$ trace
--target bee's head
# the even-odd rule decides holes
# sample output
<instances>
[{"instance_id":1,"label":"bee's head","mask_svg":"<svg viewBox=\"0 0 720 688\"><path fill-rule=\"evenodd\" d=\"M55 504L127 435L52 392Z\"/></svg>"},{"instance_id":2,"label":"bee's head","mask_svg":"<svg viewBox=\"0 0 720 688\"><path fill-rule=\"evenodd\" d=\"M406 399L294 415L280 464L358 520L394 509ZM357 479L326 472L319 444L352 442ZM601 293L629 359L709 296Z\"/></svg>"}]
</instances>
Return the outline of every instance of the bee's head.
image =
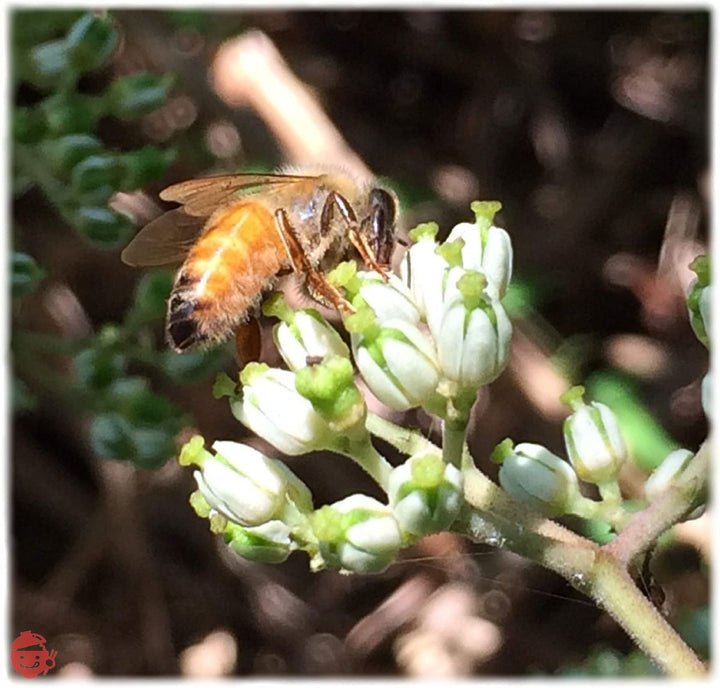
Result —
<instances>
[{"instance_id":1,"label":"bee's head","mask_svg":"<svg viewBox=\"0 0 720 688\"><path fill-rule=\"evenodd\" d=\"M389 265L394 247L396 231L395 226L397 212L397 201L394 195L384 189L374 188L370 193L370 202L369 215L365 229L366 235L376 261L383 266Z\"/></svg>"}]
</instances>

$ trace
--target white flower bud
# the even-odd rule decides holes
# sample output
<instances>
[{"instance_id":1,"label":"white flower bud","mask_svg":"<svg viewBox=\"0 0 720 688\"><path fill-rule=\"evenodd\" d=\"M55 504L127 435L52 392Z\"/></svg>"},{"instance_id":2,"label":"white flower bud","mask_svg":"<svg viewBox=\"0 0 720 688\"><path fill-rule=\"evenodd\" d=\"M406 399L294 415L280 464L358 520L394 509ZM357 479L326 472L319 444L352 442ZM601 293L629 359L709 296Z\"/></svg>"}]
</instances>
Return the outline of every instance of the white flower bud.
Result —
<instances>
[{"instance_id":1,"label":"white flower bud","mask_svg":"<svg viewBox=\"0 0 720 688\"><path fill-rule=\"evenodd\" d=\"M564 396L567 402L574 408L574 412L565 420L563 429L567 454L579 478L592 483L598 483L615 480L621 465L627 458L627 451L616 416L606 405L596 402L585 404L574 395L582 393L582 388L575 388Z\"/></svg>"},{"instance_id":2,"label":"white flower bud","mask_svg":"<svg viewBox=\"0 0 720 688\"><path fill-rule=\"evenodd\" d=\"M462 473L452 465L445 464L439 455L414 455L392 471L388 485L388 497L391 508L402 530L415 535L423 535L446 530L458 516L462 505Z\"/></svg>"},{"instance_id":3,"label":"white flower bud","mask_svg":"<svg viewBox=\"0 0 720 688\"><path fill-rule=\"evenodd\" d=\"M375 272L360 272L357 276L360 281L360 285L357 294L374 312L379 323L383 323L388 320L403 320L416 325L420 320L420 313L414 301L412 293L399 277L391 273L386 274L388 281L386 282ZM356 303L357 295L353 302Z\"/></svg>"},{"instance_id":4,"label":"white flower bud","mask_svg":"<svg viewBox=\"0 0 720 688\"><path fill-rule=\"evenodd\" d=\"M213 445L216 455L207 454L200 470L193 473L201 493L210 507L230 520L245 526L256 526L271 520L281 510L285 503L287 488L285 473L279 466L280 462L266 457L249 446L229 441L217 441Z\"/></svg>"},{"instance_id":5,"label":"white flower bud","mask_svg":"<svg viewBox=\"0 0 720 688\"><path fill-rule=\"evenodd\" d=\"M273 520L259 526L253 527L243 527L230 523L224 528L224 537L226 542L237 554L246 559L266 563L279 563L284 562L295 547L291 539L291 530L283 521Z\"/></svg>"},{"instance_id":6,"label":"white flower bud","mask_svg":"<svg viewBox=\"0 0 720 688\"><path fill-rule=\"evenodd\" d=\"M439 380L435 351L430 341L416 326L405 320L391 319L380 325L372 324L360 332L353 332L351 340L355 360L358 368L369 388L381 402L396 410L407 410L421 405L433 396Z\"/></svg>"},{"instance_id":7,"label":"white flower bud","mask_svg":"<svg viewBox=\"0 0 720 688\"><path fill-rule=\"evenodd\" d=\"M507 363L512 332L512 326L502 305L496 300L483 293L484 281L481 274L476 272L466 272L456 283L458 292L445 303L438 333L436 337L439 364L446 377L457 382L463 387L475 388L493 381L501 374Z\"/></svg>"},{"instance_id":8,"label":"white flower bud","mask_svg":"<svg viewBox=\"0 0 720 688\"><path fill-rule=\"evenodd\" d=\"M691 284L687 300L688 312L691 326L697 337L706 347L710 347L711 323L711 286L710 263L707 256L699 256L691 263L690 268L698 275Z\"/></svg>"},{"instance_id":9,"label":"white flower bud","mask_svg":"<svg viewBox=\"0 0 720 688\"><path fill-rule=\"evenodd\" d=\"M670 453L648 478L645 483L644 490L646 499L651 503L657 499L661 493L670 486L675 478L680 475L694 456L694 453L686 449L679 449Z\"/></svg>"},{"instance_id":10,"label":"white flower bud","mask_svg":"<svg viewBox=\"0 0 720 688\"><path fill-rule=\"evenodd\" d=\"M576 474L568 463L540 445L529 443L520 443L504 457L499 473L499 481L504 490L512 497L549 516L556 516L571 512L577 500L581 498Z\"/></svg>"},{"instance_id":11,"label":"white flower bud","mask_svg":"<svg viewBox=\"0 0 720 688\"><path fill-rule=\"evenodd\" d=\"M462 268L482 272L487 278L487 291L494 297L499 299L504 296L511 278L513 255L512 244L508 233L503 229L492 225L488 227L482 227L477 223L460 223L453 228L447 239L448 243L462 238L464 245L462 251Z\"/></svg>"},{"instance_id":12,"label":"white flower bud","mask_svg":"<svg viewBox=\"0 0 720 688\"><path fill-rule=\"evenodd\" d=\"M450 266L447 261L436 252L439 245L434 239L438 229L436 224L430 223L420 226L410 233L416 242L406 252L400 265L400 273L404 283L408 285L421 316L430 322L429 313L441 313L443 297L443 284L445 273Z\"/></svg>"},{"instance_id":13,"label":"white flower bud","mask_svg":"<svg viewBox=\"0 0 720 688\"><path fill-rule=\"evenodd\" d=\"M365 495L355 494L317 511L312 516L312 527L320 545L320 553L325 563L331 566L340 566L347 571L363 574L379 572L385 569L395 557L402 543L401 534L398 524L389 508L376 500Z\"/></svg>"},{"instance_id":14,"label":"white flower bud","mask_svg":"<svg viewBox=\"0 0 720 688\"><path fill-rule=\"evenodd\" d=\"M704 377L701 384L701 397L703 410L708 419L712 417L712 391L711 372L708 372Z\"/></svg>"},{"instance_id":15,"label":"white flower bud","mask_svg":"<svg viewBox=\"0 0 720 688\"><path fill-rule=\"evenodd\" d=\"M649 503L654 502L673 482L685 469L693 458L694 453L686 449L679 449L670 453L648 478L645 483L644 488L645 497ZM691 520L697 518L703 514L706 506L702 505L691 511L686 517L686 520Z\"/></svg>"},{"instance_id":16,"label":"white flower bud","mask_svg":"<svg viewBox=\"0 0 720 688\"><path fill-rule=\"evenodd\" d=\"M312 403L298 392L295 385L295 373L288 371L270 368L263 364L250 363L246 366L241 375L243 386L241 399L230 399L232 414L247 427L285 454L296 455L330 446L334 438L334 433L327 420L313 408Z\"/></svg>"},{"instance_id":17,"label":"white flower bud","mask_svg":"<svg viewBox=\"0 0 720 688\"><path fill-rule=\"evenodd\" d=\"M329 325L317 312L307 311L295 311L292 323L282 322L273 327L273 337L276 345L283 359L291 370L297 370L307 366L308 359L322 359L327 356L335 355L349 358L349 349L336 330Z\"/></svg>"}]
</instances>

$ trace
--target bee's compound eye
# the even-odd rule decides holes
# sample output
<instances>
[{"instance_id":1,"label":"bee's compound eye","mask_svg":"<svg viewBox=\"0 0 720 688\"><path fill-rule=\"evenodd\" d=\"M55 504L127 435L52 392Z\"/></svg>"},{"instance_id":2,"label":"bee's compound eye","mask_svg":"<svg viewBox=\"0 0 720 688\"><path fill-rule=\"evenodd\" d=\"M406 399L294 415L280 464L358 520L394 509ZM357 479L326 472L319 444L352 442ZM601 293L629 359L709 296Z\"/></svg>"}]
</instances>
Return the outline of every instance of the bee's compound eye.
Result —
<instances>
[{"instance_id":1,"label":"bee's compound eye","mask_svg":"<svg viewBox=\"0 0 720 688\"><path fill-rule=\"evenodd\" d=\"M394 229L395 217L395 202L392 196L386 191L382 189L373 189L371 193L371 230L370 243L378 263L382 265L388 265L394 248L395 233Z\"/></svg>"}]
</instances>

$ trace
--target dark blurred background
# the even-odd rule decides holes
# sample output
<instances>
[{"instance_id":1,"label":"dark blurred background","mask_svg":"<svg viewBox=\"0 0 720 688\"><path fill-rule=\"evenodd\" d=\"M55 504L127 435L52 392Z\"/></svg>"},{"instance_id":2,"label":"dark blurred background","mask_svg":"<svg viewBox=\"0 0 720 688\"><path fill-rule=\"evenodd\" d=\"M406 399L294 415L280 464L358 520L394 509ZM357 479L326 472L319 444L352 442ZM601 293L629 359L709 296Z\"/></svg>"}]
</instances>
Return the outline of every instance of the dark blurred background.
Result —
<instances>
[{"instance_id":1,"label":"dark blurred background","mask_svg":"<svg viewBox=\"0 0 720 688\"><path fill-rule=\"evenodd\" d=\"M75 92L97 96L115 79L143 71L176 77L158 107L140 117L102 116L92 131L107 150L172 149L156 177L112 197L110 204L139 226L163 208L156 193L174 181L221 172L274 168L289 156L262 112L219 96L225 74L214 61L219 45L255 28L266 34L357 155L400 194L405 229L435 219L444 232L469 217L473 199L498 200L515 248L515 283L508 303L517 330L511 366L502 378L479 396L469 441L480 466L495 475L486 457L502 438L539 442L562 455L560 391L579 382L620 413L636 460L622 476L626 495L637 494L647 473L674 447L697 448L708 432L699 390L709 359L688 326L684 295L692 276L687 265L706 248L710 177L708 144L709 12L308 11L222 12L160 10L111 12L118 39L104 64L79 78ZM194 484L190 473L163 459L194 429L213 439L249 439L223 402L210 395L216 371L234 372L232 354L225 349L186 365L164 349L161 316L133 331L134 355L102 348L129 328L127 313L137 313L142 272L120 263L121 233L103 248L72 224L80 206L62 205L32 173L34 140L27 137L13 149L13 249L31 256L44 276L32 292L13 302L14 413L12 422L10 636L30 627L58 650L58 674L83 675L441 676L654 673L616 624L558 577L508 552L472 545L447 534L426 538L380 576L346 577L333 572L310 573L302 553L277 566L245 562L231 554L186 504ZM640 582L695 647L707 656L709 538L707 515L666 536ZM82 13L56 21L46 12L15 11L13 15L14 107L34 112L52 88L22 67L40 42L61 38ZM321 505L356 491L378 495L362 471L336 456L312 455L289 460ZM118 422L166 447L139 469L113 445ZM153 409L122 415L118 380ZM403 420L435 435L439 429L420 413ZM51 27L43 37L32 34L44 22Z\"/></svg>"}]
</instances>

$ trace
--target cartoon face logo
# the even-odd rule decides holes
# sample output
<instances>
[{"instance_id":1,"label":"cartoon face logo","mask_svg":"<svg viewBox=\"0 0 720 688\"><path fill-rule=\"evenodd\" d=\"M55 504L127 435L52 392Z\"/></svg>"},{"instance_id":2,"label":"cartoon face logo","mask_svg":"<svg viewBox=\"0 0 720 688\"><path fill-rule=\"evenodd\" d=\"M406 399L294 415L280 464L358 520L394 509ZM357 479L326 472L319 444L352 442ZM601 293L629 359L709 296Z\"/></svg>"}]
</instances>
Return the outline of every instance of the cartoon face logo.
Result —
<instances>
[{"instance_id":1,"label":"cartoon face logo","mask_svg":"<svg viewBox=\"0 0 720 688\"><path fill-rule=\"evenodd\" d=\"M56 650L48 651L45 646L46 639L40 635L29 631L23 631L11 644L11 663L16 672L26 678L34 678L41 674L46 675L55 665Z\"/></svg>"}]
</instances>

